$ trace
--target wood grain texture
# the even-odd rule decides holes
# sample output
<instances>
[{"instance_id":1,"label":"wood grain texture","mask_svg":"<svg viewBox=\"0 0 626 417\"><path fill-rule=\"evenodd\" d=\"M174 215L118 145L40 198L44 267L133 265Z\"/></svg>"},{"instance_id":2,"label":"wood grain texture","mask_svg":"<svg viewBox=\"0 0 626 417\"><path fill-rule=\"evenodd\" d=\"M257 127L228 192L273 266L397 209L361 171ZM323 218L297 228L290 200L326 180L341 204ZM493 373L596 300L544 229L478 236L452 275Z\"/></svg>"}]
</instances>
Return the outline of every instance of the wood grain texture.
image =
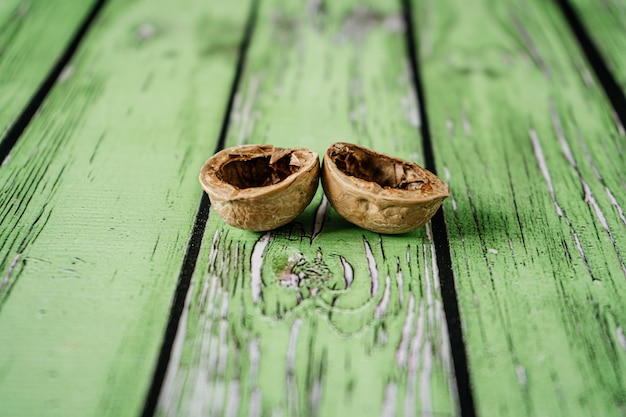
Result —
<instances>
[{"instance_id":1,"label":"wood grain texture","mask_svg":"<svg viewBox=\"0 0 626 417\"><path fill-rule=\"evenodd\" d=\"M495 3L481 0L444 2L423 0L413 2L427 110L437 167L449 183L452 196L444 205L477 412L482 416L626 416L626 345L624 335L626 324L626 218L624 133L614 120L611 109L554 4L540 1L508 1Z\"/></svg>"},{"instance_id":2,"label":"wood grain texture","mask_svg":"<svg viewBox=\"0 0 626 417\"><path fill-rule=\"evenodd\" d=\"M0 171L0 403L1 415L115 416L139 414L151 378L173 294L201 193L196 176L205 154L212 152L216 145L234 77L240 43L248 12L246 7L232 8L229 2L162 1L111 1L68 69L68 76L58 82L40 113L31 124Z\"/></svg>"},{"instance_id":3,"label":"wood grain texture","mask_svg":"<svg viewBox=\"0 0 626 417\"><path fill-rule=\"evenodd\" d=\"M227 226L211 211L198 264L185 307L157 414L163 416L186 415L314 416L357 415L363 416L426 415L449 416L457 414L455 387L432 239L427 228L403 236L385 237L359 229L337 216L322 197L321 188L310 207L292 224L266 234L241 231ZM271 143L278 146L308 146L320 154L335 141L352 141L419 162L422 156L418 126L419 118L406 55L404 26L399 2L311 2L263 1L246 62L244 76L231 117L227 146L245 143Z\"/></svg>"},{"instance_id":4,"label":"wood grain texture","mask_svg":"<svg viewBox=\"0 0 626 417\"><path fill-rule=\"evenodd\" d=\"M0 6L0 140L9 126L14 122L18 115L22 111L37 89L52 69L95 2L91 0L54 1L38 0L27 1L21 0L3 0Z\"/></svg>"},{"instance_id":5,"label":"wood grain texture","mask_svg":"<svg viewBox=\"0 0 626 417\"><path fill-rule=\"evenodd\" d=\"M626 92L626 56L623 51L626 50L626 1L622 0L603 0L599 1L579 0L570 0L586 27L596 46L600 51L609 69L612 73L616 80L621 86L623 91Z\"/></svg>"}]
</instances>

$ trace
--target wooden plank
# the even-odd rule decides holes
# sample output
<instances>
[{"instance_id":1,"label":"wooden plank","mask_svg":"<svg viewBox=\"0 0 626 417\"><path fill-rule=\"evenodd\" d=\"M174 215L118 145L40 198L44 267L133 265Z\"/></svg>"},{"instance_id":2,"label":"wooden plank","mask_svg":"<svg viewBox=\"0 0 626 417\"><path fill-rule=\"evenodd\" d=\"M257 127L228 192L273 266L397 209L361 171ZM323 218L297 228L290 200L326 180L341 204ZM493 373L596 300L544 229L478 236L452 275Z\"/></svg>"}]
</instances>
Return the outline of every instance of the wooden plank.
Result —
<instances>
[{"instance_id":1,"label":"wooden plank","mask_svg":"<svg viewBox=\"0 0 626 417\"><path fill-rule=\"evenodd\" d=\"M320 415L385 415L457 415L455 385L432 240L427 228L402 236L380 236L352 226L329 209L320 189L312 204L295 222L266 235L229 228L211 211L200 256L177 337L167 379L159 402L158 415ZM421 142L418 129L419 117L406 54L403 19L398 1L311 2L307 5L284 0L262 2L226 144L267 142L279 146L308 146L321 154L333 141L353 141L406 158L422 161Z\"/></svg>"},{"instance_id":2,"label":"wooden plank","mask_svg":"<svg viewBox=\"0 0 626 417\"><path fill-rule=\"evenodd\" d=\"M482 0L442 2L432 0L416 0L413 7L431 136L438 169L449 181L452 196L444 206L477 413L482 416L623 416L626 408L626 304L626 266L625 172L624 135L612 118L612 111L553 2L531 1L490 2Z\"/></svg>"},{"instance_id":3,"label":"wooden plank","mask_svg":"<svg viewBox=\"0 0 626 417\"><path fill-rule=\"evenodd\" d=\"M613 76L626 94L626 57L623 51L626 50L626 1L622 0L603 0L599 1L577 0L570 0L587 30L595 45L599 50Z\"/></svg>"},{"instance_id":4,"label":"wooden plank","mask_svg":"<svg viewBox=\"0 0 626 417\"><path fill-rule=\"evenodd\" d=\"M94 5L94 0L53 1L39 0L26 1L22 0L3 0L0 8L0 139L15 120L55 65L84 19Z\"/></svg>"},{"instance_id":5,"label":"wooden plank","mask_svg":"<svg viewBox=\"0 0 626 417\"><path fill-rule=\"evenodd\" d=\"M110 1L69 68L71 76L58 82L42 110L12 152L11 157L0 172L0 415L116 416L137 414L141 411L157 357L174 290L201 194L196 175L205 155L215 149L230 92L248 11L245 2L234 8L227 0L209 3L188 0Z\"/></svg>"}]
</instances>

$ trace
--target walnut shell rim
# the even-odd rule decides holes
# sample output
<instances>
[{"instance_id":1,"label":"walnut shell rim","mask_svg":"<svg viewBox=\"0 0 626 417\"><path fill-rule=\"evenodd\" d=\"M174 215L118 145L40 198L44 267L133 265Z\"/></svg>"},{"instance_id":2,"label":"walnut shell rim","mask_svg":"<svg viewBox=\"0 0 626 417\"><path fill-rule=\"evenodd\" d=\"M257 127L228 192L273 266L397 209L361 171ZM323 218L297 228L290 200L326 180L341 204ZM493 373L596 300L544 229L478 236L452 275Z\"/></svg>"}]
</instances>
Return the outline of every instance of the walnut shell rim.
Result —
<instances>
[{"instance_id":1,"label":"walnut shell rim","mask_svg":"<svg viewBox=\"0 0 626 417\"><path fill-rule=\"evenodd\" d=\"M319 182L320 166L318 153L306 148L280 148L269 145L240 145L219 151L204 163L200 171L199 178L202 187L209 197L212 207L225 222L237 228L259 232L275 229L292 221L309 205L317 190Z\"/></svg>"},{"instance_id":2,"label":"walnut shell rim","mask_svg":"<svg viewBox=\"0 0 626 417\"><path fill-rule=\"evenodd\" d=\"M326 151L322 166L322 187L332 207L343 217L350 222L369 231L385 234L402 234L419 228L431 219L449 194L448 186L434 174L413 162L407 161L354 144L339 142L331 145Z\"/></svg>"}]
</instances>

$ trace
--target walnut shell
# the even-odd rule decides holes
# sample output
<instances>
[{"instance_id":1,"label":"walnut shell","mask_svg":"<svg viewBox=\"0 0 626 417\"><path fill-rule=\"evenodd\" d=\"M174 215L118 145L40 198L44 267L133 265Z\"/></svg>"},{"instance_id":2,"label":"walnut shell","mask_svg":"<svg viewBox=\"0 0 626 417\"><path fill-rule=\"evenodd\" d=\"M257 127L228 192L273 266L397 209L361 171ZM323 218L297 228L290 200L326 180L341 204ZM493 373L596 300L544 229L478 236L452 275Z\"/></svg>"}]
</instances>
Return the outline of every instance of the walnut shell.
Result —
<instances>
[{"instance_id":1,"label":"walnut shell","mask_svg":"<svg viewBox=\"0 0 626 417\"><path fill-rule=\"evenodd\" d=\"M212 206L218 214L226 223L239 228L254 231L265 231L277 228L290 222L303 212L314 196L318 186L320 166L318 154L306 148L279 148L268 145L242 145L222 150L209 159L201 168L199 179L202 186L208 195Z\"/></svg>"},{"instance_id":2,"label":"walnut shell","mask_svg":"<svg viewBox=\"0 0 626 417\"><path fill-rule=\"evenodd\" d=\"M335 143L328 148L324 158L322 172L322 185L326 195L333 208L348 221L370 231L387 234L398 234L408 232L422 226L431 219L441 205L444 199L449 196L448 186L434 174L414 163L371 150L354 144L344 143Z\"/></svg>"}]
</instances>

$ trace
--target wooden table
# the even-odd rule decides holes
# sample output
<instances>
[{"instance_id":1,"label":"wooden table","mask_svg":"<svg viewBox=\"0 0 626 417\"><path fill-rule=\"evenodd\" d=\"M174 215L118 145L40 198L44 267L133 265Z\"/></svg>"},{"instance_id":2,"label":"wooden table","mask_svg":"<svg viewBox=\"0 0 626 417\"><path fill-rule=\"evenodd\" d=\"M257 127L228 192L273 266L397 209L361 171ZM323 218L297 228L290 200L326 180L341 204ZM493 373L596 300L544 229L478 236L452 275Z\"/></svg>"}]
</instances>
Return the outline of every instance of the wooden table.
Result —
<instances>
[{"instance_id":1,"label":"wooden table","mask_svg":"<svg viewBox=\"0 0 626 417\"><path fill-rule=\"evenodd\" d=\"M626 99L626 0L543 0L348 0L344 1L242 0L2 0L0 7L0 293L0 416L7 416L464 416L626 416ZM377 235L347 223L330 208L320 188L308 209L290 225L267 233L246 232L225 225L211 209L196 179L202 163L220 148L247 143L308 147L319 153L338 140L352 142L423 164L449 183L451 195L430 225L402 236Z\"/></svg>"}]
</instances>

